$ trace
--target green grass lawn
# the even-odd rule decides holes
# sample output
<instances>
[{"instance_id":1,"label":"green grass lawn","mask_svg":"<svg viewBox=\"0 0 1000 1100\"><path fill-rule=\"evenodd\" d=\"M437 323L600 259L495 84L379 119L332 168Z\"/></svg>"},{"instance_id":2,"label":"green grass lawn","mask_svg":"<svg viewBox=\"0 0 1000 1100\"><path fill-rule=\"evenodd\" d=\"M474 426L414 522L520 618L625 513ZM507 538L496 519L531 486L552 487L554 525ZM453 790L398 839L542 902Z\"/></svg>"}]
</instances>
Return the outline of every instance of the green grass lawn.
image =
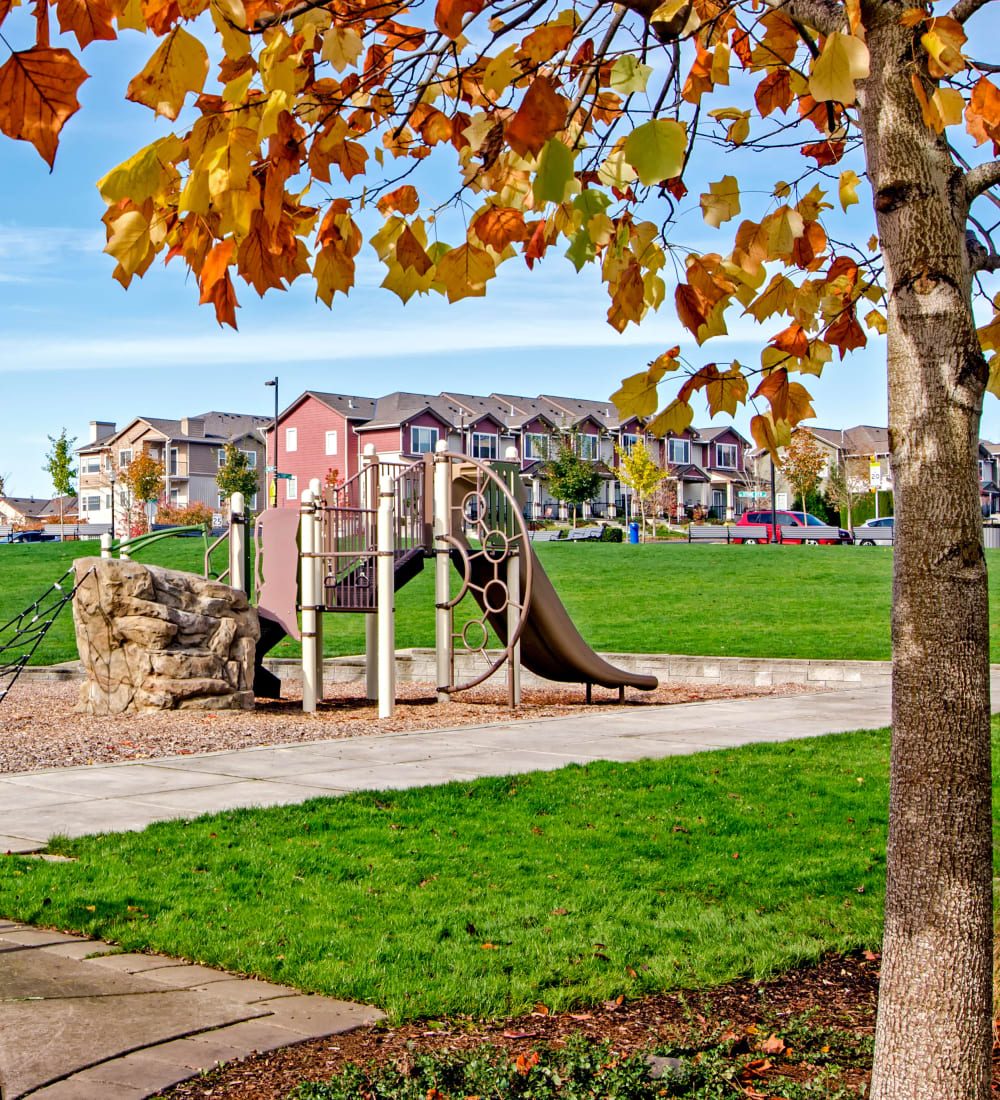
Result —
<instances>
[{"instance_id":1,"label":"green grass lawn","mask_svg":"<svg viewBox=\"0 0 1000 1100\"><path fill-rule=\"evenodd\" d=\"M827 659L888 659L892 551L886 548L787 546L721 546L654 543L636 546L624 544L539 545L536 552L584 637L598 651L649 652ZM68 567L74 557L97 553L97 543L0 546L0 624L22 610ZM430 565L397 595L397 646L433 646L433 570ZM330 656L364 652L364 625L362 615L325 615L325 653ZM165 540L137 556L139 560L202 573L203 545L200 539ZM77 657L69 611L55 623L32 663L52 663ZM986 551L991 570L991 607L1000 609L1000 551ZM273 651L275 656L299 656L298 644L289 642ZM1000 662L1000 630L993 626L992 660Z\"/></svg>"},{"instance_id":2,"label":"green grass lawn","mask_svg":"<svg viewBox=\"0 0 1000 1100\"><path fill-rule=\"evenodd\" d=\"M541 1001L552 1009L657 990L717 983L740 974L762 975L833 950L878 946L882 918L889 734L881 730L627 764L599 763L513 777L313 801L293 807L242 811L152 826L143 832L53 842L52 849L77 861L57 863L11 857L0 861L0 915L111 938L127 949L153 949L343 998L376 1003L397 1019L442 1014L507 1015Z\"/></svg>"}]
</instances>

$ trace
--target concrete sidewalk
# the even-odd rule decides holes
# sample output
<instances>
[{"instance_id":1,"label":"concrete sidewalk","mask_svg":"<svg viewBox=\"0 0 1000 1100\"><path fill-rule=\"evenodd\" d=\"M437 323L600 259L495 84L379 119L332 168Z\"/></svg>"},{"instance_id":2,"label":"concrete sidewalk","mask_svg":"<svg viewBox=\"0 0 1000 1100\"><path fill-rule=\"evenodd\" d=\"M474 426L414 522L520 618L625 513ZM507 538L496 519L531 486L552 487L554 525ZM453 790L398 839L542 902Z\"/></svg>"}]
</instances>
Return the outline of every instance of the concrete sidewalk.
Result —
<instances>
[{"instance_id":1,"label":"concrete sidewalk","mask_svg":"<svg viewBox=\"0 0 1000 1100\"><path fill-rule=\"evenodd\" d=\"M621 761L663 757L761 741L778 741L890 724L889 692L884 686L610 711L599 709L580 715L436 731L399 733L113 764L0 776L0 852L26 853L42 849L53 833L74 836L97 832L141 829L154 821L245 807L285 804L364 789L398 788L557 767L601 759Z\"/></svg>"},{"instance_id":2,"label":"concrete sidewalk","mask_svg":"<svg viewBox=\"0 0 1000 1100\"><path fill-rule=\"evenodd\" d=\"M313 1038L341 1033L383 1018L378 1009L317 996L156 955L108 954L116 949L106 943L0 920L0 1092L5 1100L28 1096L35 1100L137 1100L222 1064Z\"/></svg>"}]
</instances>

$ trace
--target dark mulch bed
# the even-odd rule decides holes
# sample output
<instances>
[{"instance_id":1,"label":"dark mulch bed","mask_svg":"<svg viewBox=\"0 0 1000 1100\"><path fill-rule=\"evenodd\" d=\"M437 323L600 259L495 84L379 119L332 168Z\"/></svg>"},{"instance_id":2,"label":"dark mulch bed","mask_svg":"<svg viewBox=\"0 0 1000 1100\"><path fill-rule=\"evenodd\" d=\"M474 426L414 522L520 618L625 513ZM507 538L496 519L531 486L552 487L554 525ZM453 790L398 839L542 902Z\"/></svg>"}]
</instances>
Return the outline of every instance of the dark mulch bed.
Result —
<instances>
[{"instance_id":1,"label":"dark mulch bed","mask_svg":"<svg viewBox=\"0 0 1000 1100\"><path fill-rule=\"evenodd\" d=\"M477 1021L465 1018L420 1021L396 1027L378 1027L306 1043L236 1063L157 1095L175 1100L280 1100L302 1081L328 1079L346 1062L394 1062L418 1052L462 1051L485 1043L508 1050L512 1057L543 1044L560 1044L574 1034L609 1043L617 1053L640 1052L667 1041L683 1043L690 1050L723 1047L734 1056L759 1051L748 1096L782 1096L781 1082L811 1080L816 1068L793 1057L804 1035L836 1034L837 1086L865 1096L870 1068L869 1046L874 1027L880 957L866 953L844 957L831 957L762 982L739 981L711 989L662 994L630 1002L608 1002L572 1013L550 1014L541 1005L530 1015L504 1021Z\"/></svg>"}]
</instances>

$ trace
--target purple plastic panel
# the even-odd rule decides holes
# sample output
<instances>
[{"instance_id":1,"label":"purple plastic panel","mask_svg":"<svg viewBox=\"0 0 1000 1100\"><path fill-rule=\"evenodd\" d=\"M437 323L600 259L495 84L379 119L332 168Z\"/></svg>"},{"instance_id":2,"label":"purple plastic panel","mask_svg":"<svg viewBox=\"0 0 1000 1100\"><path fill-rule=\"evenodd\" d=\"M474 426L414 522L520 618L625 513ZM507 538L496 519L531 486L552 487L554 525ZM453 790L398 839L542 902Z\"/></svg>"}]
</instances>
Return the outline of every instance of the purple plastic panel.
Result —
<instances>
[{"instance_id":1,"label":"purple plastic panel","mask_svg":"<svg viewBox=\"0 0 1000 1100\"><path fill-rule=\"evenodd\" d=\"M262 562L257 604L259 614L276 621L289 636L297 640L301 637L297 617L299 548L297 542L299 523L299 511L291 508L269 508L257 518L258 548Z\"/></svg>"}]
</instances>

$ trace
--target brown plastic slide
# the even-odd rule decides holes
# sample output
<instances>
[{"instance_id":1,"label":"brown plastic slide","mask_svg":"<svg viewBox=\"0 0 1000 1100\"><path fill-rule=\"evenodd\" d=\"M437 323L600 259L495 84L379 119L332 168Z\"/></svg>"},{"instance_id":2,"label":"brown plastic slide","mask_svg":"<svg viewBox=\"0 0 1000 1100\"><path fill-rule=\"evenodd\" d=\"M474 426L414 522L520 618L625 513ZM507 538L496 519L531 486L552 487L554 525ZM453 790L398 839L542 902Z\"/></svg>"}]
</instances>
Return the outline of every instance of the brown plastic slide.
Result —
<instances>
[{"instance_id":1,"label":"brown plastic slide","mask_svg":"<svg viewBox=\"0 0 1000 1100\"><path fill-rule=\"evenodd\" d=\"M617 668L600 657L583 639L566 610L530 544L528 548L532 563L532 588L528 619L521 635L521 663L536 675L552 681L596 684L609 688L629 686L644 690L654 690L659 684L654 676L638 674ZM483 587L492 577L491 565L480 556L472 560L472 582ZM488 612L490 625L505 645L507 638L505 614L494 614ZM453 498L457 503L466 486L458 476L453 483ZM526 560L521 557L521 587L526 583ZM523 508L519 480L515 481L519 507ZM481 593L472 590L478 601L483 607ZM464 537L457 531L454 537L464 542ZM585 555L586 549L581 545L578 550Z\"/></svg>"}]
</instances>

